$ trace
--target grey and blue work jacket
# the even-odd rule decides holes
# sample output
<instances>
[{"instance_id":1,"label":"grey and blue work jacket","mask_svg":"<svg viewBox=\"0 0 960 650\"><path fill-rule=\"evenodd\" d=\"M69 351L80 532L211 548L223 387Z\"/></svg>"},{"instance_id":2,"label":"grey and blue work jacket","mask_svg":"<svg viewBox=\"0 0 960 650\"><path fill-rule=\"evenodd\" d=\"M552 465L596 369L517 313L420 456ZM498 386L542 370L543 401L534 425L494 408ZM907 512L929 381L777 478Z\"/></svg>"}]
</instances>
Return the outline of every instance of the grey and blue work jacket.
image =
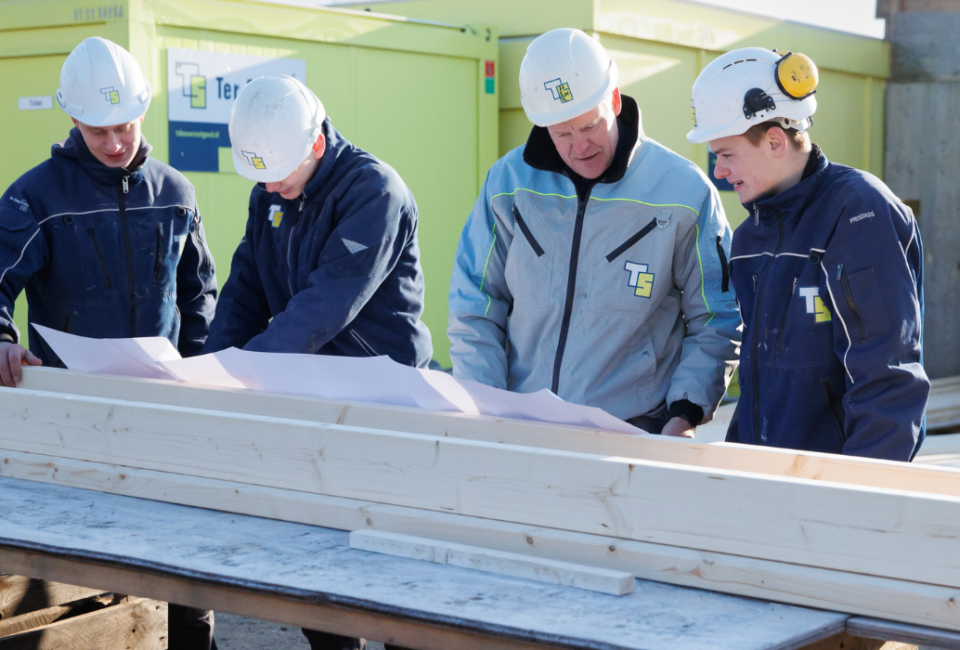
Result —
<instances>
[{"instance_id":1,"label":"grey and blue work jacket","mask_svg":"<svg viewBox=\"0 0 960 650\"><path fill-rule=\"evenodd\" d=\"M747 206L752 216L737 228L732 246L731 275L745 323L742 364L739 375L741 396L726 439L733 442L909 461L924 440L923 418L930 385L922 365L923 257L919 231L912 212L877 178L867 173L828 161L815 145L803 177L797 185Z\"/></svg>"},{"instance_id":2,"label":"grey and blue work jacket","mask_svg":"<svg viewBox=\"0 0 960 650\"><path fill-rule=\"evenodd\" d=\"M526 145L507 154L491 168L458 245L449 298L451 354L454 376L517 392L531 392L547 388L567 401L599 407L622 419L668 410L696 424L710 419L736 366L741 323L727 275L727 260L731 236L716 190L696 166L642 134L639 108L633 99L624 96L617 149L610 167L596 182L582 179L563 163L545 128L534 128Z\"/></svg>"},{"instance_id":3,"label":"grey and blue work jacket","mask_svg":"<svg viewBox=\"0 0 960 650\"><path fill-rule=\"evenodd\" d=\"M148 156L151 148L142 137L137 156L129 168L111 168L99 162L87 147L78 129L72 129L68 139L52 146L51 157L16 180L0 199L0 340L19 341L21 336L14 323L14 302L22 290L27 290L28 321L62 331L92 338L166 337L185 357L200 353L214 315L217 288L213 261L206 245L193 185L176 170ZM29 331L29 348L47 365L58 365L59 359L34 330Z\"/></svg>"}]
</instances>

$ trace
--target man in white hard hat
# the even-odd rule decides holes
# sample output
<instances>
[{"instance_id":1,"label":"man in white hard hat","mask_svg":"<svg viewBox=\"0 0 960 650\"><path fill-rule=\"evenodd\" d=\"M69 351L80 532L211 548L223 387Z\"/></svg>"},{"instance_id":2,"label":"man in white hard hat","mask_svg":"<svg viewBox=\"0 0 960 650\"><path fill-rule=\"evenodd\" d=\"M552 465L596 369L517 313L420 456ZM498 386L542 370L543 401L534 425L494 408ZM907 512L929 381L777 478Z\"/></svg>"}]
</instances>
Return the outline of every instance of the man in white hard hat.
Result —
<instances>
[{"instance_id":1,"label":"man in white hard hat","mask_svg":"<svg viewBox=\"0 0 960 650\"><path fill-rule=\"evenodd\" d=\"M240 175L258 183L252 190L245 234L234 255L229 278L224 285L205 350L211 352L231 347L259 351L363 357L385 355L402 364L424 368L432 356L430 332L421 321L424 291L417 236L418 213L414 198L394 169L348 142L332 125L316 95L300 81L282 74L253 79L239 92L231 112L229 130L235 168ZM362 647L363 641L317 631L303 630L314 650Z\"/></svg>"},{"instance_id":2,"label":"man in white hard hat","mask_svg":"<svg viewBox=\"0 0 960 650\"><path fill-rule=\"evenodd\" d=\"M707 142L717 158L715 176L729 181L752 216L735 231L732 247L731 277L745 325L739 403L727 435L727 441L909 461L922 443L929 382L922 367L923 259L920 235L912 212L882 182L871 174L830 162L808 135L816 105L817 68L807 56L745 47L720 56L702 71L693 87L694 128L687 135L689 142Z\"/></svg>"},{"instance_id":3,"label":"man in white hard hat","mask_svg":"<svg viewBox=\"0 0 960 650\"><path fill-rule=\"evenodd\" d=\"M34 330L29 333L29 351L21 343L21 334L14 323L14 302L22 290L27 290L30 322L86 337L105 338L164 336L185 356L197 355L206 339L216 300L215 266L207 249L193 187L178 171L148 156L151 150L139 129L151 99L151 86L128 51L109 41L94 36L80 43L67 58L61 72L57 102L75 123L67 139L52 146L51 158L19 177L0 199L0 384L12 388L21 378L21 364L58 366L61 362ZM170 605L170 649L212 647L213 613Z\"/></svg>"},{"instance_id":4,"label":"man in white hard hat","mask_svg":"<svg viewBox=\"0 0 960 650\"><path fill-rule=\"evenodd\" d=\"M491 170L462 234L451 283L449 333L454 376L518 392L531 392L546 388L568 401L599 407L649 432L691 437L697 425L710 419L736 366L740 321L726 275L726 259L731 235L715 190L699 168L644 135L637 101L619 94L616 64L598 42L579 30L557 29L538 37L528 48L520 70L521 101L527 116L535 125L526 144L505 155Z\"/></svg>"}]
</instances>

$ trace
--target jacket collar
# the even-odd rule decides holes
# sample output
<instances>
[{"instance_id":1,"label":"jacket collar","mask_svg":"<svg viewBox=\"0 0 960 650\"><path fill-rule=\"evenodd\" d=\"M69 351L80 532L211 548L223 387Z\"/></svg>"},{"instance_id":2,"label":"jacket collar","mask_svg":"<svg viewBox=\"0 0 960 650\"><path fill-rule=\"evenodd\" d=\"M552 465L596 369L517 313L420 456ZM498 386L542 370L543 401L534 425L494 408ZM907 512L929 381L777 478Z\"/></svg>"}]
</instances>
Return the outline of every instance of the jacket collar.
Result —
<instances>
[{"instance_id":1,"label":"jacket collar","mask_svg":"<svg viewBox=\"0 0 960 650\"><path fill-rule=\"evenodd\" d=\"M87 173L100 183L106 185L116 185L122 177L128 176L131 183L138 183L143 177L143 169L147 162L149 154L152 150L142 133L138 151L132 163L126 168L108 167L98 160L88 148L78 128L73 128L65 141L52 145L51 156L75 159Z\"/></svg>"},{"instance_id":2,"label":"jacket collar","mask_svg":"<svg viewBox=\"0 0 960 650\"><path fill-rule=\"evenodd\" d=\"M826 176L826 171L829 165L827 158L818 145L813 143L811 151L800 182L786 190L744 206L750 213L756 215L757 208L764 211L769 210L775 211L786 221L798 221L817 193Z\"/></svg>"},{"instance_id":3,"label":"jacket collar","mask_svg":"<svg viewBox=\"0 0 960 650\"><path fill-rule=\"evenodd\" d=\"M610 166L599 178L591 180L584 179L563 162L546 128L537 126L533 127L524 150L523 157L527 164L539 170L564 174L572 180L579 190L582 184L591 186L596 182L613 183L622 179L645 138L643 136L640 112L637 102L631 97L621 94L622 104L621 114L617 117L619 135L615 154Z\"/></svg>"}]
</instances>

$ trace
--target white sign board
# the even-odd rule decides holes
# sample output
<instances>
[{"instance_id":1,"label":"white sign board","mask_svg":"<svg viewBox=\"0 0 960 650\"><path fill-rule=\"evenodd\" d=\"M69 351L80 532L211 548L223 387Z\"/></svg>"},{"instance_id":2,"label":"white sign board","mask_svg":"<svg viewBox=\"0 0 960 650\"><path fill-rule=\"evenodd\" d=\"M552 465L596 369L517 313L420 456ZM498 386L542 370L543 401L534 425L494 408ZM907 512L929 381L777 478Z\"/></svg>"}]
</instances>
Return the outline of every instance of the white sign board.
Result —
<instances>
[{"instance_id":1,"label":"white sign board","mask_svg":"<svg viewBox=\"0 0 960 650\"><path fill-rule=\"evenodd\" d=\"M33 97L19 97L18 100L19 110L23 111L30 110L45 110L53 108L53 96L35 96Z\"/></svg>"},{"instance_id":2,"label":"white sign board","mask_svg":"<svg viewBox=\"0 0 960 650\"><path fill-rule=\"evenodd\" d=\"M234 100L241 88L254 78L272 74L285 74L305 83L305 60L168 48L167 59L170 164L181 171L219 171L219 148L230 146L228 130L229 117Z\"/></svg>"}]
</instances>

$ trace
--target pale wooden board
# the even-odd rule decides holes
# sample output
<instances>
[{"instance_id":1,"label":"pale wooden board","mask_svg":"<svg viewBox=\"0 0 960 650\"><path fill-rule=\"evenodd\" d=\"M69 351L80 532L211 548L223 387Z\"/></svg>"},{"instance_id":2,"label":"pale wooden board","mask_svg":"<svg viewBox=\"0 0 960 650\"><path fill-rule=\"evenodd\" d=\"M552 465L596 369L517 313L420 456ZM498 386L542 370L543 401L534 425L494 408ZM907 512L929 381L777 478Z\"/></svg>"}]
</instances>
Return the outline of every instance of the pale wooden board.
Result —
<instances>
[{"instance_id":1,"label":"pale wooden board","mask_svg":"<svg viewBox=\"0 0 960 650\"><path fill-rule=\"evenodd\" d=\"M0 565L21 574L82 584L174 602L395 643L423 650L465 650L543 646L591 650L789 650L841 631L847 616L641 581L634 593L620 597L350 550L345 532L0 477Z\"/></svg>"},{"instance_id":2,"label":"pale wooden board","mask_svg":"<svg viewBox=\"0 0 960 650\"><path fill-rule=\"evenodd\" d=\"M71 585L33 579L23 576L0 574L0 620L7 619L14 616L39 609L68 603L101 593L97 590ZM0 475L4 474L0 467Z\"/></svg>"},{"instance_id":3,"label":"pale wooden board","mask_svg":"<svg viewBox=\"0 0 960 650\"><path fill-rule=\"evenodd\" d=\"M960 498L921 494L559 451L190 409L7 389L0 393L0 448L143 468L377 502L679 546L955 587L960 586Z\"/></svg>"},{"instance_id":4,"label":"pale wooden board","mask_svg":"<svg viewBox=\"0 0 960 650\"><path fill-rule=\"evenodd\" d=\"M131 599L130 601L93 612L53 623L11 636L0 638L0 650L93 650L116 649L143 650L163 650L167 649L166 628L166 603L143 599Z\"/></svg>"},{"instance_id":5,"label":"pale wooden board","mask_svg":"<svg viewBox=\"0 0 960 650\"><path fill-rule=\"evenodd\" d=\"M460 414L443 413L373 404L345 403L243 390L216 390L172 382L84 374L55 369L24 368L22 387L27 389L222 411L232 413L298 419L314 422L358 426L448 437L641 459L869 486L960 496L960 473L950 468L933 467L917 468L904 463L726 443L707 445L681 439L642 434L632 436L608 431ZM719 409L718 418L730 417L732 404Z\"/></svg>"},{"instance_id":6,"label":"pale wooden board","mask_svg":"<svg viewBox=\"0 0 960 650\"><path fill-rule=\"evenodd\" d=\"M0 452L0 475L215 509L351 531L369 529L410 534L630 572L641 578L689 587L937 627L957 629L960 624L959 590L729 555L502 522L278 489L22 453Z\"/></svg>"},{"instance_id":7,"label":"pale wooden board","mask_svg":"<svg viewBox=\"0 0 960 650\"><path fill-rule=\"evenodd\" d=\"M414 536L380 531L358 530L350 533L349 546L354 549L391 555L493 573L621 596L634 592L635 576L627 572L605 569L526 555Z\"/></svg>"}]
</instances>

